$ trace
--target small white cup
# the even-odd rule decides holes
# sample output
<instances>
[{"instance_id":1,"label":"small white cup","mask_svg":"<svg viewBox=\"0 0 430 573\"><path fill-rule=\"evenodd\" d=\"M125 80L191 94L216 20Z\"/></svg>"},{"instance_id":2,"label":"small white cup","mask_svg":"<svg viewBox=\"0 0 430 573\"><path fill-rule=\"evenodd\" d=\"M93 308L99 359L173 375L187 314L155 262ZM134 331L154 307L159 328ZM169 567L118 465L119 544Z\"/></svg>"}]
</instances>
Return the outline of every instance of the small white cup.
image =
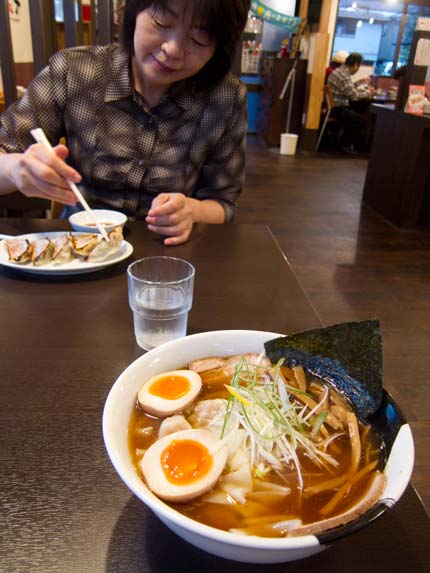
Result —
<instances>
[{"instance_id":1,"label":"small white cup","mask_svg":"<svg viewBox=\"0 0 430 573\"><path fill-rule=\"evenodd\" d=\"M172 257L157 256L141 259L132 263L127 269L129 302L131 308L133 312L134 328L137 344L145 350L150 350L166 342L186 335L188 315L192 305L195 268L187 261Z\"/></svg>"},{"instance_id":2,"label":"small white cup","mask_svg":"<svg viewBox=\"0 0 430 573\"><path fill-rule=\"evenodd\" d=\"M298 138L298 134L286 133L281 134L281 138L280 153L284 155L295 155L296 153Z\"/></svg>"}]
</instances>

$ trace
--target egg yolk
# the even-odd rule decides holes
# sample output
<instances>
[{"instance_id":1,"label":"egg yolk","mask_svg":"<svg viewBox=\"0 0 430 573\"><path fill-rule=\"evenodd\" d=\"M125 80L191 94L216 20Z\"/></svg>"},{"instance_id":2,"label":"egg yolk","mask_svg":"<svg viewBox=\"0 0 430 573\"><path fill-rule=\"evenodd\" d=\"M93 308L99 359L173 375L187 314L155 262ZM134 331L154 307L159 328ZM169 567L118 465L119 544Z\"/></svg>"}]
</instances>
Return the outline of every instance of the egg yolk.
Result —
<instances>
[{"instance_id":1,"label":"egg yolk","mask_svg":"<svg viewBox=\"0 0 430 573\"><path fill-rule=\"evenodd\" d=\"M202 478L209 472L213 464L213 459L208 449L202 443L192 440L173 440L163 451L160 459L163 471L168 481L176 485L188 485Z\"/></svg>"},{"instance_id":2,"label":"egg yolk","mask_svg":"<svg viewBox=\"0 0 430 573\"><path fill-rule=\"evenodd\" d=\"M190 388L190 384L189 379L184 376L172 375L168 375L166 376L162 376L152 383L149 389L149 393L156 396L169 400L175 400L181 398L189 392Z\"/></svg>"}]
</instances>

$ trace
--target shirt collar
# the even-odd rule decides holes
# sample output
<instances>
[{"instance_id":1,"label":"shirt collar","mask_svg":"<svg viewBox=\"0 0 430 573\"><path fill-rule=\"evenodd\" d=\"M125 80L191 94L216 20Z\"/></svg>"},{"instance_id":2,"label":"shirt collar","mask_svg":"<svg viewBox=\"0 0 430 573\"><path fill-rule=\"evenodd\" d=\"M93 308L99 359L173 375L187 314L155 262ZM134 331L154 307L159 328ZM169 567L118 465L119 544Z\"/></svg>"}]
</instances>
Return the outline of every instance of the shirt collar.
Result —
<instances>
[{"instance_id":1,"label":"shirt collar","mask_svg":"<svg viewBox=\"0 0 430 573\"><path fill-rule=\"evenodd\" d=\"M164 102L174 102L178 105L185 110L189 110L195 103L195 93L193 83L190 81L181 81L169 88L161 100L159 104L163 106Z\"/></svg>"},{"instance_id":2,"label":"shirt collar","mask_svg":"<svg viewBox=\"0 0 430 573\"><path fill-rule=\"evenodd\" d=\"M112 59L111 76L107 84L105 95L106 102L119 100L133 95L133 90L130 80L130 67L128 55L124 50L118 48L113 54ZM167 90L160 102L159 106L169 103L173 103L179 106L185 110L189 110L195 103L195 91L193 82L185 80L177 83Z\"/></svg>"},{"instance_id":3,"label":"shirt collar","mask_svg":"<svg viewBox=\"0 0 430 573\"><path fill-rule=\"evenodd\" d=\"M112 53L112 63L110 75L106 88L105 95L105 100L106 102L119 100L130 96L132 92L131 90L129 68L129 60L128 55L123 49L118 49Z\"/></svg>"}]
</instances>

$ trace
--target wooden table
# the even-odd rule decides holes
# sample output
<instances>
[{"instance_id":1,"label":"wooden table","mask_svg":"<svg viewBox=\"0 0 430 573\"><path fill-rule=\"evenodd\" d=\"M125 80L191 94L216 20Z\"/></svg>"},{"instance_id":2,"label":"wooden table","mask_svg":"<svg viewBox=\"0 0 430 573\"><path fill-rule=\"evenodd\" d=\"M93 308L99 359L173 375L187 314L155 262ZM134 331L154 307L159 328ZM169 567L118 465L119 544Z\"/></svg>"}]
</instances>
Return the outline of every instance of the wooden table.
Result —
<instances>
[{"instance_id":1,"label":"wooden table","mask_svg":"<svg viewBox=\"0 0 430 573\"><path fill-rule=\"evenodd\" d=\"M170 572L337 571L376 571L425 571L428 562L426 542L430 533L430 522L414 490L410 486L398 506L375 523L318 555L293 564L260 567L226 561L201 552L175 536L121 483L104 450L101 427L103 405L111 385L126 366L143 352L135 344L127 294L126 267L132 259L92 274L59 278L32 275L0 267L1 362L0 451L2 466L0 474L0 571L5 572ZM244 328L288 332L320 326L319 320L267 227L247 225L201 227L187 244L167 249L139 223L128 223L126 239L135 246L133 259L162 253L185 258L196 266L195 298L189 321L189 332L228 328ZM55 220L0 220L0 233L18 234L67 228L67 223Z\"/></svg>"}]
</instances>

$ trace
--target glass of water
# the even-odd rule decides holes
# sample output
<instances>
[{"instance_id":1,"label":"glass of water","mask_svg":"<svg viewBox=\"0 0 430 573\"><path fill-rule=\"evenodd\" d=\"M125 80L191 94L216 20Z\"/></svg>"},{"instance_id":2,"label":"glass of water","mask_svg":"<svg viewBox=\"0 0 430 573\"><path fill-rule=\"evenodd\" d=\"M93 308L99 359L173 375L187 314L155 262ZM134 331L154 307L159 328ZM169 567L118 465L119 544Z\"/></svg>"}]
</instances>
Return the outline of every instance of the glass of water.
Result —
<instances>
[{"instance_id":1,"label":"glass of water","mask_svg":"<svg viewBox=\"0 0 430 573\"><path fill-rule=\"evenodd\" d=\"M188 315L192 305L195 268L187 261L172 257L160 256L141 259L130 264L127 270L129 303L133 313L135 334L138 345L145 350L149 350L166 342L186 335Z\"/></svg>"}]
</instances>

